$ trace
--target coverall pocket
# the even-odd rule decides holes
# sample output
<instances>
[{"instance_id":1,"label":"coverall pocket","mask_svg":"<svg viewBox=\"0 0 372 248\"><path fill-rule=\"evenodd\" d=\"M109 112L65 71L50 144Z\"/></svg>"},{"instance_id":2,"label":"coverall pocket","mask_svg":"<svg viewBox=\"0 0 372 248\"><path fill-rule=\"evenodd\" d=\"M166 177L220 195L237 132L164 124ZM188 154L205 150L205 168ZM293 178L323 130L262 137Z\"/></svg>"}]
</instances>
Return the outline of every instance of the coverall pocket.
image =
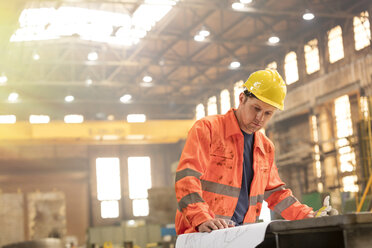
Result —
<instances>
[{"instance_id":1,"label":"coverall pocket","mask_svg":"<svg viewBox=\"0 0 372 248\"><path fill-rule=\"evenodd\" d=\"M210 160L212 165L218 167L223 167L228 169L232 169L233 163L233 159L227 155L227 156L224 154L210 154Z\"/></svg>"}]
</instances>

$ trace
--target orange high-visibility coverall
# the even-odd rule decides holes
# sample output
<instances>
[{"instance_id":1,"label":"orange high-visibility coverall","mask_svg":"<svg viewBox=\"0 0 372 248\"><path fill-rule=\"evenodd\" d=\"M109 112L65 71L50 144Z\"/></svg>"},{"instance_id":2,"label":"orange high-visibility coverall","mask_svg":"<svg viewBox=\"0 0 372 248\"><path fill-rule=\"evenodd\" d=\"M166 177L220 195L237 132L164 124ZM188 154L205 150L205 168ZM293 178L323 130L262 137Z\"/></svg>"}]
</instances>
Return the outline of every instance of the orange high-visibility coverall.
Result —
<instances>
[{"instance_id":1,"label":"orange high-visibility coverall","mask_svg":"<svg viewBox=\"0 0 372 248\"><path fill-rule=\"evenodd\" d=\"M178 208L175 221L177 234L197 232L197 226L210 219L216 218L231 219L235 210L240 192L242 180L243 164L244 137L241 131L234 113L234 108L223 115L210 116L196 122L189 132L177 170L175 186ZM285 219L292 220L301 219L311 212L312 208L302 204L293 196L291 190L283 188L285 184L280 179L274 159L274 146L268 138L261 132L256 132L254 137L253 154L253 164L254 176L251 184L249 200L249 207L244 219L244 223L256 222L260 214L263 200L267 201L269 208L282 215Z\"/></svg>"}]
</instances>

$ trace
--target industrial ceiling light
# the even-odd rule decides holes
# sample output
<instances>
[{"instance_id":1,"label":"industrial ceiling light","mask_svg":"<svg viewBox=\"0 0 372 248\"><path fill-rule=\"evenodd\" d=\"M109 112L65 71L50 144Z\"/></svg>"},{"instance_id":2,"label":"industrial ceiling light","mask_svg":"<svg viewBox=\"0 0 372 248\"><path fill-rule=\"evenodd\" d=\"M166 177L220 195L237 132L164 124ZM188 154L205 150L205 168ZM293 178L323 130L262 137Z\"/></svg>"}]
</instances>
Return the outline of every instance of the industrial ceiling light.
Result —
<instances>
[{"instance_id":1,"label":"industrial ceiling light","mask_svg":"<svg viewBox=\"0 0 372 248\"><path fill-rule=\"evenodd\" d=\"M146 121L146 115L142 114L131 114L127 115L127 122L130 123L142 123Z\"/></svg>"},{"instance_id":2,"label":"industrial ceiling light","mask_svg":"<svg viewBox=\"0 0 372 248\"><path fill-rule=\"evenodd\" d=\"M29 118L29 122L32 124L45 124L50 122L50 117L47 115L30 115Z\"/></svg>"},{"instance_id":3,"label":"industrial ceiling light","mask_svg":"<svg viewBox=\"0 0 372 248\"><path fill-rule=\"evenodd\" d=\"M65 97L65 101L67 102L71 102L74 101L74 96L70 95L69 95Z\"/></svg>"},{"instance_id":4,"label":"industrial ceiling light","mask_svg":"<svg viewBox=\"0 0 372 248\"><path fill-rule=\"evenodd\" d=\"M98 58L98 53L93 51L94 52L90 52L87 57L89 61L96 61Z\"/></svg>"},{"instance_id":5,"label":"industrial ceiling light","mask_svg":"<svg viewBox=\"0 0 372 248\"><path fill-rule=\"evenodd\" d=\"M143 82L150 83L152 81L152 77L147 75L143 77Z\"/></svg>"},{"instance_id":6,"label":"industrial ceiling light","mask_svg":"<svg viewBox=\"0 0 372 248\"><path fill-rule=\"evenodd\" d=\"M199 35L205 37L209 36L210 35L210 31L208 30L203 26L201 30L199 31Z\"/></svg>"},{"instance_id":7,"label":"industrial ceiling light","mask_svg":"<svg viewBox=\"0 0 372 248\"><path fill-rule=\"evenodd\" d=\"M303 19L308 21L314 19L314 17L315 17L313 13L312 13L308 10L306 10L306 11L303 15L302 17Z\"/></svg>"},{"instance_id":8,"label":"industrial ceiling light","mask_svg":"<svg viewBox=\"0 0 372 248\"><path fill-rule=\"evenodd\" d=\"M4 72L0 75L0 84L5 84L8 80L8 79Z\"/></svg>"},{"instance_id":9,"label":"industrial ceiling light","mask_svg":"<svg viewBox=\"0 0 372 248\"><path fill-rule=\"evenodd\" d=\"M73 115L68 115L64 116L64 122L67 123L82 123L84 120L84 116L80 115L72 114Z\"/></svg>"},{"instance_id":10,"label":"industrial ceiling light","mask_svg":"<svg viewBox=\"0 0 372 248\"><path fill-rule=\"evenodd\" d=\"M16 102L18 100L19 94L15 92L13 92L9 94L8 99L9 102Z\"/></svg>"},{"instance_id":11,"label":"industrial ceiling light","mask_svg":"<svg viewBox=\"0 0 372 248\"><path fill-rule=\"evenodd\" d=\"M235 2L232 4L232 8L235 10L240 10L244 9L244 4L240 2Z\"/></svg>"},{"instance_id":12,"label":"industrial ceiling light","mask_svg":"<svg viewBox=\"0 0 372 248\"><path fill-rule=\"evenodd\" d=\"M280 40L280 38L276 36L271 36L268 40L269 43L273 44L277 44Z\"/></svg>"},{"instance_id":13,"label":"industrial ceiling light","mask_svg":"<svg viewBox=\"0 0 372 248\"><path fill-rule=\"evenodd\" d=\"M235 60L231 62L229 66L230 69L238 69L241 65L239 61Z\"/></svg>"},{"instance_id":14,"label":"industrial ceiling light","mask_svg":"<svg viewBox=\"0 0 372 248\"><path fill-rule=\"evenodd\" d=\"M195 41L200 42L204 41L205 40L205 36L199 35L195 35L194 38Z\"/></svg>"},{"instance_id":15,"label":"industrial ceiling light","mask_svg":"<svg viewBox=\"0 0 372 248\"><path fill-rule=\"evenodd\" d=\"M252 2L252 0L240 0L240 3L244 4L248 4Z\"/></svg>"},{"instance_id":16,"label":"industrial ceiling light","mask_svg":"<svg viewBox=\"0 0 372 248\"><path fill-rule=\"evenodd\" d=\"M34 59L32 60L38 61L40 59L40 55L36 52L33 52L32 58Z\"/></svg>"},{"instance_id":17,"label":"industrial ceiling light","mask_svg":"<svg viewBox=\"0 0 372 248\"><path fill-rule=\"evenodd\" d=\"M132 98L132 97L130 94L126 94L124 95L120 98L120 101L123 103L129 103Z\"/></svg>"}]
</instances>

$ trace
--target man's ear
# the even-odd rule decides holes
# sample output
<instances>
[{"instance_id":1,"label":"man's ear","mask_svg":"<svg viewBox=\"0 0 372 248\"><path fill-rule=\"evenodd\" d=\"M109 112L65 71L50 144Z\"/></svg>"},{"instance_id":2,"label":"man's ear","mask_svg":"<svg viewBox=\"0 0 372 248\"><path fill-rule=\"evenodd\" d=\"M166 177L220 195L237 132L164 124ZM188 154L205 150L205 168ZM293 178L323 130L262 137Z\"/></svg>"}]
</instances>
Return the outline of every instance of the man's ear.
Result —
<instances>
[{"instance_id":1,"label":"man's ear","mask_svg":"<svg viewBox=\"0 0 372 248\"><path fill-rule=\"evenodd\" d=\"M246 97L246 96L243 91L241 94L240 92L239 99L239 104L243 103Z\"/></svg>"}]
</instances>

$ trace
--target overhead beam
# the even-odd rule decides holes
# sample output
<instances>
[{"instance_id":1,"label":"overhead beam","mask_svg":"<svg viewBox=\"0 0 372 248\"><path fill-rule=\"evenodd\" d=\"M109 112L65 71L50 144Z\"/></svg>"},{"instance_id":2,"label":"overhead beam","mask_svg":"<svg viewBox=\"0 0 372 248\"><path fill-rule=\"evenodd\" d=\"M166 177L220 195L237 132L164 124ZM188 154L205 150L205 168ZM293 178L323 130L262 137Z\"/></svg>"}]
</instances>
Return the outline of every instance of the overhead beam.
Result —
<instances>
[{"instance_id":1,"label":"overhead beam","mask_svg":"<svg viewBox=\"0 0 372 248\"><path fill-rule=\"evenodd\" d=\"M104 121L98 122L88 122L77 124L68 124L61 122L54 122L46 124L31 124L24 122L12 124L0 124L0 133L2 133L0 144L5 143L22 143L24 144L37 142L47 144L57 144L61 143L66 144L140 144L154 144L175 143L182 139L185 139L189 130L195 121L193 120L163 120L159 121L148 121L144 123L129 123L121 121L109 122Z\"/></svg>"}]
</instances>

